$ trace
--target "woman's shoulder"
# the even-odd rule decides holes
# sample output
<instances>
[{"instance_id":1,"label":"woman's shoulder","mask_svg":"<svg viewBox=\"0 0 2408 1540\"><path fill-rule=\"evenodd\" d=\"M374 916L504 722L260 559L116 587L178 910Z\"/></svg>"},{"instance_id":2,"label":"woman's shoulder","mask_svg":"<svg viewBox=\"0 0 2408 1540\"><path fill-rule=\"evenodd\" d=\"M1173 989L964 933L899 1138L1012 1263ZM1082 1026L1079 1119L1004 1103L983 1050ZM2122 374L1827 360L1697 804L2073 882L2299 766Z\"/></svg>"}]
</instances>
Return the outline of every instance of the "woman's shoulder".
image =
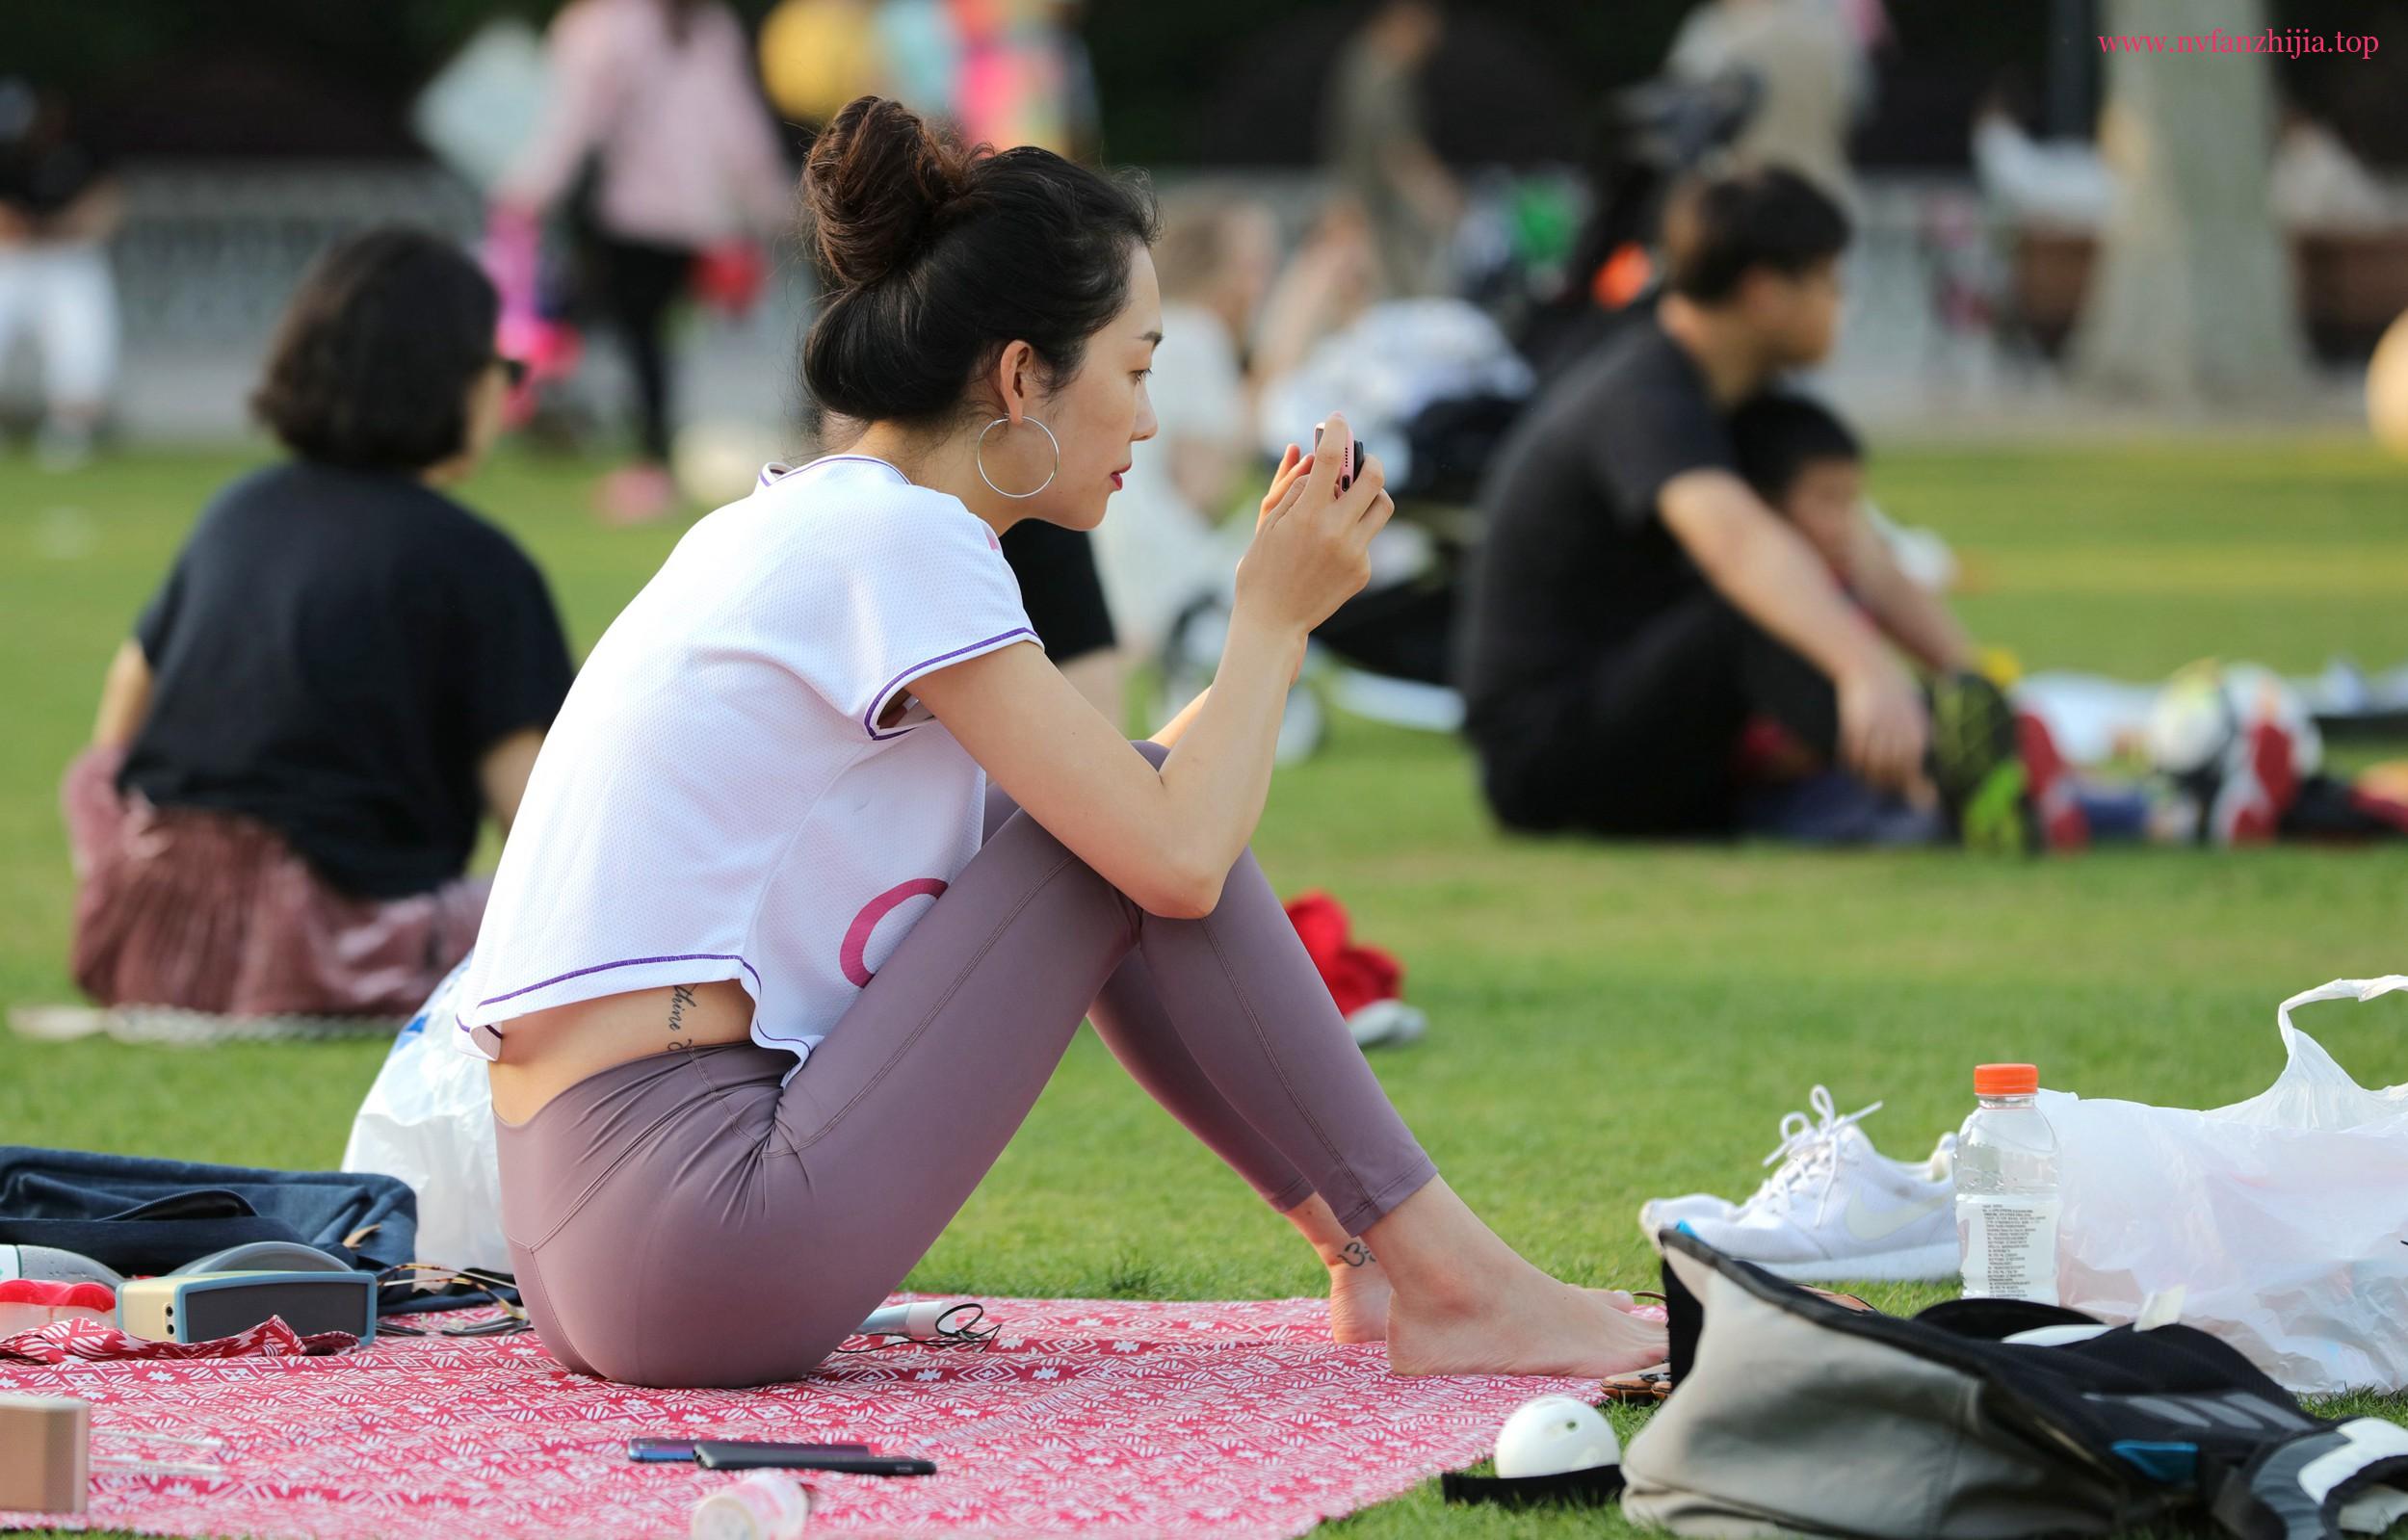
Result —
<instances>
[{"instance_id":1,"label":"woman's shoulder","mask_svg":"<svg viewBox=\"0 0 2408 1540\"><path fill-rule=\"evenodd\" d=\"M299 496L304 463L292 460L276 460L243 472L220 486L203 508L203 520L227 510L240 510L277 505Z\"/></svg>"},{"instance_id":2,"label":"woman's shoulder","mask_svg":"<svg viewBox=\"0 0 2408 1540\"><path fill-rule=\"evenodd\" d=\"M864 457L829 456L798 467L765 466L753 495L733 506L788 539L823 552L864 556L921 548L933 558L950 551L973 551L982 546L1000 557L1000 543L989 527L954 495L913 484L890 464Z\"/></svg>"},{"instance_id":3,"label":"woman's shoulder","mask_svg":"<svg viewBox=\"0 0 2408 1540\"><path fill-rule=\"evenodd\" d=\"M223 489L208 514L254 538L301 535L302 529L342 532L331 547L380 564L402 563L424 577L430 569L447 569L478 578L514 580L537 570L531 558L504 526L443 491L408 476L289 460L251 473ZM330 542L320 538L300 541L309 550L327 554Z\"/></svg>"},{"instance_id":4,"label":"woman's shoulder","mask_svg":"<svg viewBox=\"0 0 2408 1540\"><path fill-rule=\"evenodd\" d=\"M310 516L326 500L306 462L283 460L249 469L221 486L203 506L187 537L187 546L201 549L282 540L298 520Z\"/></svg>"}]
</instances>

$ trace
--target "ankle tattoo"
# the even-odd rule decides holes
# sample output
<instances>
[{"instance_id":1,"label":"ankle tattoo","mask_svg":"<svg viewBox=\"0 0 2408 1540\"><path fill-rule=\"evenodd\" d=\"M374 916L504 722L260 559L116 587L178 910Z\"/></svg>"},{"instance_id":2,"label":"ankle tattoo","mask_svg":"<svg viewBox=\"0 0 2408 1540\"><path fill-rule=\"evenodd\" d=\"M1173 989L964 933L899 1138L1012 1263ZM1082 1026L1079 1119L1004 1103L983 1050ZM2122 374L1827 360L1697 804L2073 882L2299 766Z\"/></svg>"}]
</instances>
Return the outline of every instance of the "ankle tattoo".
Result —
<instances>
[{"instance_id":1,"label":"ankle tattoo","mask_svg":"<svg viewBox=\"0 0 2408 1540\"><path fill-rule=\"evenodd\" d=\"M1348 1267L1358 1268L1374 1263L1376 1259L1360 1240L1351 1240L1339 1250L1339 1260Z\"/></svg>"}]
</instances>

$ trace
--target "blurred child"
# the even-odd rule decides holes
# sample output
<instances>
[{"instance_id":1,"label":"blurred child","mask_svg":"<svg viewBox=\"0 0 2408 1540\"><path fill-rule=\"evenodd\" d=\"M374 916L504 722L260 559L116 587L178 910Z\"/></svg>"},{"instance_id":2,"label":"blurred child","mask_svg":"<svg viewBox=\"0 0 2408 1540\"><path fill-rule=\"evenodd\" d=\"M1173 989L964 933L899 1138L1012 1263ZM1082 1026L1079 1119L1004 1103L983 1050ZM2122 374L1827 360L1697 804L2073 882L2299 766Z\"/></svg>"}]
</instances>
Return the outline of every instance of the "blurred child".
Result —
<instances>
[{"instance_id":1,"label":"blurred child","mask_svg":"<svg viewBox=\"0 0 2408 1540\"><path fill-rule=\"evenodd\" d=\"M1866 495L1863 444L1837 415L1813 400L1783 393L1767 393L1735 412L1730 428L1741 473L1758 496L1802 536L1882 636L1936 676L1974 667L1977 651L1970 636L1937 593L1905 573ZM1741 745L1742 765L1755 785L1741 802L1741 826L1748 832L1822 843L1917 844L1943 841L1949 833L1938 807L1876 790L1846 771L1830 766L1767 720L1751 721ZM2023 718L2018 727L2041 834L2053 848L2082 844L2085 821L2075 792L2037 720Z\"/></svg>"},{"instance_id":2,"label":"blurred child","mask_svg":"<svg viewBox=\"0 0 2408 1540\"><path fill-rule=\"evenodd\" d=\"M1945 673L1974 666L1976 656L1971 638L1936 593L1905 574L1865 499L1864 451L1855 434L1829 409L1804 397L1775 393L1759 397L1733 415L1732 431L1741 475L1765 501L1806 538L1838 580L1886 637L1931 672Z\"/></svg>"}]
</instances>

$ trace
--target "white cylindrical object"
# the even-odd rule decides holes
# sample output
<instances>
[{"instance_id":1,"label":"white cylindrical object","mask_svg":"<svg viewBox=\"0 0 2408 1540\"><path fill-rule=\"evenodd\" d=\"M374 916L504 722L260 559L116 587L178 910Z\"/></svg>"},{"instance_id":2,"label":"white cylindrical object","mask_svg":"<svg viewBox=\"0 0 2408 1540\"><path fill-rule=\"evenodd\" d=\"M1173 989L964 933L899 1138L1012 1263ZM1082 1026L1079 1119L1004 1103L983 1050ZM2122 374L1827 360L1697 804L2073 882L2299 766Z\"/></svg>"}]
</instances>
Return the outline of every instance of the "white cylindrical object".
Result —
<instances>
[{"instance_id":1,"label":"white cylindrical object","mask_svg":"<svg viewBox=\"0 0 2408 1540\"><path fill-rule=\"evenodd\" d=\"M693 1540L799 1540L806 1528L811 1503L810 1489L783 1473L762 1471L706 1496L694 1508L690 1532Z\"/></svg>"},{"instance_id":2,"label":"white cylindrical object","mask_svg":"<svg viewBox=\"0 0 2408 1540\"><path fill-rule=\"evenodd\" d=\"M1534 1398L1516 1409L1500 1428L1494 1461L1497 1475L1511 1478L1549 1475L1619 1464L1620 1449L1611 1426L1596 1408L1571 1396L1554 1395Z\"/></svg>"}]
</instances>

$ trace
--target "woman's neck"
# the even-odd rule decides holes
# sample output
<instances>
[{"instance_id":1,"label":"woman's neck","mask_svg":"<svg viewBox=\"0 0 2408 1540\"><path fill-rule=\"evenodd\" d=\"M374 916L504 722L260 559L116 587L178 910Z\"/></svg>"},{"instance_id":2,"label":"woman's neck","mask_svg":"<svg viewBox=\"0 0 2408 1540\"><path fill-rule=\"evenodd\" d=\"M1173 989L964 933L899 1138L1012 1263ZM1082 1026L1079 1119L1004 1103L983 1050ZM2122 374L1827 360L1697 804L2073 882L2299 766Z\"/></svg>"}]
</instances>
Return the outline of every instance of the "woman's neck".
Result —
<instances>
[{"instance_id":1,"label":"woman's neck","mask_svg":"<svg viewBox=\"0 0 2408 1540\"><path fill-rule=\"evenodd\" d=\"M870 457L892 464L916 485L954 496L1001 535L1025 516L1015 504L995 494L982 481L977 467L975 435L958 431L937 437L892 423L873 423L856 438L834 453Z\"/></svg>"}]
</instances>

